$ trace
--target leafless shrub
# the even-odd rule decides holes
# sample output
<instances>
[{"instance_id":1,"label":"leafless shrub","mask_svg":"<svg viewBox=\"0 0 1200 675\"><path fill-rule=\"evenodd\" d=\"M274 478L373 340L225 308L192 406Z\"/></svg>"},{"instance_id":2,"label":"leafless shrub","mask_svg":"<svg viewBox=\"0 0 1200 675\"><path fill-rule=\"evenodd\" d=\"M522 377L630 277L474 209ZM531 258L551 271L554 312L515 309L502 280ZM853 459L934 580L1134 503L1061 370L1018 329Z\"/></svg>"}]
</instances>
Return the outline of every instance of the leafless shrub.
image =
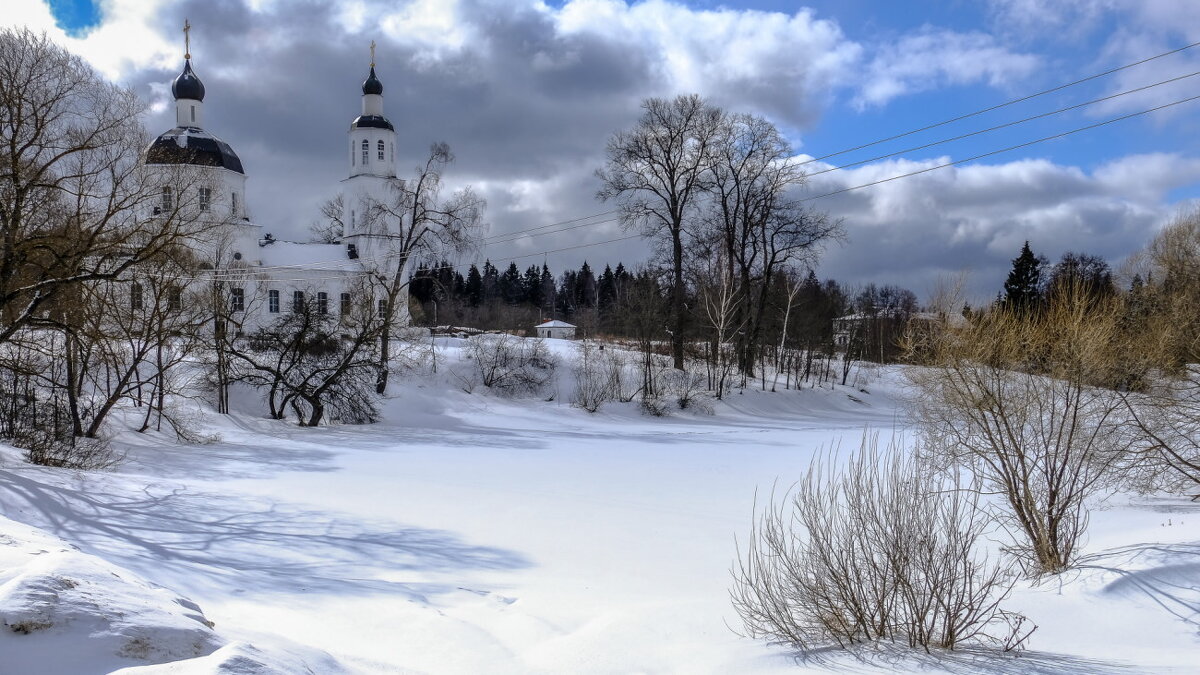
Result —
<instances>
[{"instance_id":1,"label":"leafless shrub","mask_svg":"<svg viewBox=\"0 0 1200 675\"><path fill-rule=\"evenodd\" d=\"M1133 488L1145 491L1167 490L1177 493L1200 488L1200 366L1192 365L1185 368L1182 375L1175 377L1163 377L1144 392L1126 394L1125 401L1138 432L1137 452L1131 454L1122 469Z\"/></svg>"},{"instance_id":2,"label":"leafless shrub","mask_svg":"<svg viewBox=\"0 0 1200 675\"><path fill-rule=\"evenodd\" d=\"M981 511L979 490L963 489L959 477L937 472L892 444L881 454L875 436L865 434L861 448L840 470L821 460L814 461L804 479L778 499L773 491L768 505L760 512L756 506L755 523L746 546L733 566L732 602L743 622L744 635L786 644L802 650L883 641L903 641L911 647L952 649L965 644L991 645L1007 650L1018 649L1033 630L1023 618L999 609L1016 579L1005 567L979 550L991 523Z\"/></svg>"},{"instance_id":3,"label":"leafless shrub","mask_svg":"<svg viewBox=\"0 0 1200 675\"><path fill-rule=\"evenodd\" d=\"M707 378L705 373L697 369L695 362L687 362L683 370L672 369L662 375L662 388L668 396L676 402L680 409L691 409L701 412L712 412L711 395L706 388Z\"/></svg>"},{"instance_id":4,"label":"leafless shrub","mask_svg":"<svg viewBox=\"0 0 1200 675\"><path fill-rule=\"evenodd\" d=\"M28 429L11 439L15 446L25 449L25 456L28 462L44 466L85 470L100 470L112 468L122 459L105 440L97 438L62 436L40 429Z\"/></svg>"},{"instance_id":5,"label":"leafless shrub","mask_svg":"<svg viewBox=\"0 0 1200 675\"><path fill-rule=\"evenodd\" d=\"M572 395L571 404L592 413L596 412L606 403L619 397L621 393L622 371L623 366L619 359L614 358L615 351L610 349L606 352L601 344L588 340L577 342L577 356L572 367L575 383L575 389Z\"/></svg>"},{"instance_id":6,"label":"leafless shrub","mask_svg":"<svg viewBox=\"0 0 1200 675\"><path fill-rule=\"evenodd\" d=\"M1117 477L1114 469L1133 447L1134 435L1120 394L1106 387L1124 366L1114 303L1094 300L1078 289L1057 294L1047 307L1035 313L1021 313L999 308L976 316L968 323L943 328L928 346L929 367L906 370L913 387L913 404L931 459L940 464L964 466L982 479L987 489L1004 496L1006 508L994 512L1019 541L1015 548L1031 573L1056 573L1072 565L1087 526L1087 501Z\"/></svg>"},{"instance_id":7,"label":"leafless shrub","mask_svg":"<svg viewBox=\"0 0 1200 675\"><path fill-rule=\"evenodd\" d=\"M525 339L505 334L486 334L469 338L465 350L467 358L474 364L473 377L481 384L491 389L510 395L539 394L553 381L558 361L541 339Z\"/></svg>"}]
</instances>

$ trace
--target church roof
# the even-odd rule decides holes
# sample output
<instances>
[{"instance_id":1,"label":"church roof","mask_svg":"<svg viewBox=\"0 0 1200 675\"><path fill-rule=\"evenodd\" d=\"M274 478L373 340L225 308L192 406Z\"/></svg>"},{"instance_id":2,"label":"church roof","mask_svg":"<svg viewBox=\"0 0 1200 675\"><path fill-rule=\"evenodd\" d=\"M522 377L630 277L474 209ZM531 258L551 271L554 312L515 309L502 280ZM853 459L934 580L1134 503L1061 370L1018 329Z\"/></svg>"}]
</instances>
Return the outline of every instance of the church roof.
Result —
<instances>
[{"instance_id":1,"label":"church roof","mask_svg":"<svg viewBox=\"0 0 1200 675\"><path fill-rule=\"evenodd\" d=\"M183 99L194 99L199 101L203 101L205 90L204 85L191 69L190 60L185 60L185 66L183 71L172 83L171 89L173 96L176 100Z\"/></svg>"},{"instance_id":2,"label":"church roof","mask_svg":"<svg viewBox=\"0 0 1200 675\"><path fill-rule=\"evenodd\" d=\"M537 328L576 328L576 326L560 320L549 320L534 327Z\"/></svg>"},{"instance_id":3,"label":"church roof","mask_svg":"<svg viewBox=\"0 0 1200 675\"><path fill-rule=\"evenodd\" d=\"M363 115L356 118L352 123L352 127L359 128L382 128L394 131L392 123L386 117L375 115Z\"/></svg>"},{"instance_id":4,"label":"church roof","mask_svg":"<svg viewBox=\"0 0 1200 675\"><path fill-rule=\"evenodd\" d=\"M181 164L220 167L239 173L245 174L240 159L228 144L198 127L175 127L156 138L145 151L145 164Z\"/></svg>"}]
</instances>

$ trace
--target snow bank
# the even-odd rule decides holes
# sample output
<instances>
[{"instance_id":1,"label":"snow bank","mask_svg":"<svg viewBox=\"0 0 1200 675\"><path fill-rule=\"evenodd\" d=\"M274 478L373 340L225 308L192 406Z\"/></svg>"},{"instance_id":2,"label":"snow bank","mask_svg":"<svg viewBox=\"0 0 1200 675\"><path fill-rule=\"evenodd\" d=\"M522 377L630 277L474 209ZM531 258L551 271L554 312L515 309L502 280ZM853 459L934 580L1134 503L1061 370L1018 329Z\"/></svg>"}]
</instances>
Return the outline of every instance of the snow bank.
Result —
<instances>
[{"instance_id":1,"label":"snow bank","mask_svg":"<svg viewBox=\"0 0 1200 675\"><path fill-rule=\"evenodd\" d=\"M0 569L0 622L4 629L0 636L0 653L4 653L4 667L15 673L74 673L105 672L130 663L156 663L208 655L222 644L197 604L146 581L131 572L84 553L57 538L0 517Z\"/></svg>"},{"instance_id":2,"label":"snow bank","mask_svg":"<svg viewBox=\"0 0 1200 675\"><path fill-rule=\"evenodd\" d=\"M197 604L163 587L148 582L132 572L85 553L44 532L0 516L0 672L43 675L103 673L203 673L280 675L305 672L337 673L343 670L328 654L291 645L267 651L246 643L225 644Z\"/></svg>"}]
</instances>

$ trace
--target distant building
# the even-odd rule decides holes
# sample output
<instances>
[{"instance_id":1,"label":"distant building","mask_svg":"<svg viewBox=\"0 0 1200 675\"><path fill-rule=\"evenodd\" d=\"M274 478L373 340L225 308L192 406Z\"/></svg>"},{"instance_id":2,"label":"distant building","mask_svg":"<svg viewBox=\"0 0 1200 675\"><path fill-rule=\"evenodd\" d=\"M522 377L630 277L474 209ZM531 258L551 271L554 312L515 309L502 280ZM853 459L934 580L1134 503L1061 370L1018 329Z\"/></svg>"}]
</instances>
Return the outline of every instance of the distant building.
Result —
<instances>
[{"instance_id":1,"label":"distant building","mask_svg":"<svg viewBox=\"0 0 1200 675\"><path fill-rule=\"evenodd\" d=\"M559 320L551 320L535 326L536 337L543 338L573 339L575 335L576 326Z\"/></svg>"}]
</instances>

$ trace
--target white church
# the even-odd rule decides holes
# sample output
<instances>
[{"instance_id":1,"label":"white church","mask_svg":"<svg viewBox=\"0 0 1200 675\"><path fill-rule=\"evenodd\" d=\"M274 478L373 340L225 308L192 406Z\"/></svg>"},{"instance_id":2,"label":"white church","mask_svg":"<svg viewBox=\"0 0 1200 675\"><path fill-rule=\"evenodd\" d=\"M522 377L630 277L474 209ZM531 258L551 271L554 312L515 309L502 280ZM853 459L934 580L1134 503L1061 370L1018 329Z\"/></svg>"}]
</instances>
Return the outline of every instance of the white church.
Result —
<instances>
[{"instance_id":1,"label":"white church","mask_svg":"<svg viewBox=\"0 0 1200 675\"><path fill-rule=\"evenodd\" d=\"M212 269L207 274L229 280L230 309L242 327L260 326L307 302L323 313L346 313L359 298L353 297L363 276L389 273L385 232L369 232L363 214L358 212L368 200L385 201L391 188L388 181L395 178L395 129L383 112L383 85L376 75L372 44L370 72L362 87L362 113L349 124L349 176L342 181L344 235L340 244L300 243L275 240L246 212L247 176L239 157L229 145L204 129L205 86L191 68L189 48L183 70L170 86L176 107L176 126L156 138L144 151L143 164L163 176L161 197L152 217L187 208L204 225L205 235L192 243L193 252ZM396 325L408 325L407 302L400 300L394 316ZM374 300L383 314L383 300Z\"/></svg>"}]
</instances>

